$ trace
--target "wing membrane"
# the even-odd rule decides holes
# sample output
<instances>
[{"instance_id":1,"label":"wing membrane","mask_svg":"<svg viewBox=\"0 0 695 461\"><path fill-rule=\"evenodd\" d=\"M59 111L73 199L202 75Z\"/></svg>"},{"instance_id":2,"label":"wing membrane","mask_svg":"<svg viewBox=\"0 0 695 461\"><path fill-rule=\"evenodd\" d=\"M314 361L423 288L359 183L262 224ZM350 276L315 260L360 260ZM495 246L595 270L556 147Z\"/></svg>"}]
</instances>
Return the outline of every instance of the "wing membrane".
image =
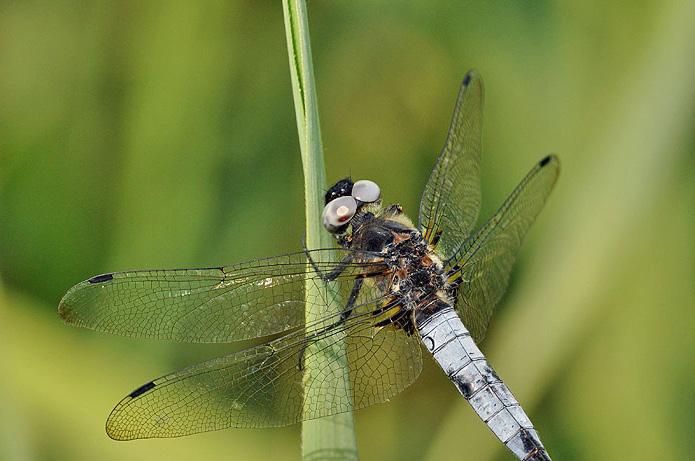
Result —
<instances>
[{"instance_id":1,"label":"wing membrane","mask_svg":"<svg viewBox=\"0 0 695 461\"><path fill-rule=\"evenodd\" d=\"M447 260L470 234L477 219L480 207L480 163L483 93L483 83L476 71L470 71L464 79L459 93L445 144L427 184L421 201L419 221L420 230L429 242L436 243L439 253Z\"/></svg>"},{"instance_id":2,"label":"wing membrane","mask_svg":"<svg viewBox=\"0 0 695 461\"><path fill-rule=\"evenodd\" d=\"M197 269L131 271L101 275L80 283L69 290L60 303L59 314L66 322L100 331L132 337L142 337L192 342L228 342L269 335L289 330L304 323L305 304L310 303L319 312L342 311L342 306L331 306L333 296L320 296L316 299L305 300L305 280L322 286L323 282L308 261L305 252L291 254L224 267ZM384 269L379 264L365 261L366 254L337 249L326 249L309 251L321 272L328 273L340 265L343 270L333 283L341 294L349 293L355 276ZM375 299L380 296L379 290L370 290Z\"/></svg>"},{"instance_id":3,"label":"wing membrane","mask_svg":"<svg viewBox=\"0 0 695 461\"><path fill-rule=\"evenodd\" d=\"M122 440L155 437L173 437L231 427L263 427L287 425L299 421L349 411L385 401L401 391L416 379L421 369L421 355L417 339L392 326L376 327L373 304L368 304L345 322L332 328L318 325L292 333L270 343L196 365L152 381L127 396L113 410L107 422L107 432L112 438ZM312 367L301 368L300 364L314 360ZM311 390L305 402L305 390L308 385Z\"/></svg>"},{"instance_id":4,"label":"wing membrane","mask_svg":"<svg viewBox=\"0 0 695 461\"><path fill-rule=\"evenodd\" d=\"M476 341L483 340L494 307L506 289L512 266L525 235L541 210L557 179L559 172L559 159L552 154L537 163L515 189L492 218L473 236L464 243L459 252L448 262L452 266L461 268L454 277L460 277L460 282L456 307L464 323Z\"/></svg>"}]
</instances>

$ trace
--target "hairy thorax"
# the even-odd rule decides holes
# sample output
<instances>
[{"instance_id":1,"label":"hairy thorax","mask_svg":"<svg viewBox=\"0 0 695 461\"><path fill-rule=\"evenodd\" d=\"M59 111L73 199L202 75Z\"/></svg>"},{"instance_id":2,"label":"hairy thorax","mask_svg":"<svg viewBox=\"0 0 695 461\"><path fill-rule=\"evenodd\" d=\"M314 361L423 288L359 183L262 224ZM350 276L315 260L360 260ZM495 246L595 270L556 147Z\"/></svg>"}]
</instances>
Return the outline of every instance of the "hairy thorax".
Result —
<instances>
[{"instance_id":1,"label":"hairy thorax","mask_svg":"<svg viewBox=\"0 0 695 461\"><path fill-rule=\"evenodd\" d=\"M354 247L364 250L380 252L391 275L389 284L391 292L400 297L403 305L408 310L413 310L419 304L428 299L438 295L444 291L446 283L442 261L430 247L419 231L413 227L409 220L400 214L396 219L375 218L372 222L366 223L360 231L355 234Z\"/></svg>"}]
</instances>

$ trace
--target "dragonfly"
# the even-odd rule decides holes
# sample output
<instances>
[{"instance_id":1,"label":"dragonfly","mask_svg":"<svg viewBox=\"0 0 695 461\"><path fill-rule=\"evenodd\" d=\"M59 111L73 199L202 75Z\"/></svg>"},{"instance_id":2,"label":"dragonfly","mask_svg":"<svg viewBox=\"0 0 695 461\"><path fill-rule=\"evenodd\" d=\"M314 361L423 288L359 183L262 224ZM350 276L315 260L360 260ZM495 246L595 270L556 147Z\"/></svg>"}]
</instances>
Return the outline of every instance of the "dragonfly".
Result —
<instances>
[{"instance_id":1,"label":"dragonfly","mask_svg":"<svg viewBox=\"0 0 695 461\"><path fill-rule=\"evenodd\" d=\"M479 349L495 306L505 292L515 258L526 234L550 194L559 175L559 160L554 154L537 161L491 218L474 231L481 204L480 171L483 82L477 71L470 71L462 81L446 140L421 197L418 226L409 219L399 204L383 205L379 185L369 180L342 179L327 190L322 218L325 229L336 238L336 247L313 249L227 266L190 269L126 271L97 275L72 287L59 303L59 316L69 324L133 338L151 338L196 343L224 343L255 339L255 346L179 370L143 384L123 398L110 413L106 425L107 435L116 440L179 436L233 427L266 427L279 426L350 411L387 401L413 383L422 369L422 346L430 353L449 379L496 437L520 460L551 460L525 411Z\"/></svg>"}]
</instances>

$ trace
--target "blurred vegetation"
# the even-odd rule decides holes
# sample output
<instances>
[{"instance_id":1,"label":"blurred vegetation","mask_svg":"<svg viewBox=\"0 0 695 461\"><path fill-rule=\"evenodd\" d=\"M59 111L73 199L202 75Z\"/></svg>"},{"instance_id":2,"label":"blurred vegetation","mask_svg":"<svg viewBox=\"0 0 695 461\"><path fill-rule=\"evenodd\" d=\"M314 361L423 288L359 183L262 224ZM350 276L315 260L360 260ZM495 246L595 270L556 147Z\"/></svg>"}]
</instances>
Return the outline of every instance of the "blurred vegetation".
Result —
<instances>
[{"instance_id":1,"label":"blurred vegetation","mask_svg":"<svg viewBox=\"0 0 695 461\"><path fill-rule=\"evenodd\" d=\"M528 239L510 287L482 347L535 421L552 456L557 460L686 459L695 449L695 375L692 354L695 344L695 202L695 3L678 1L590 2L403 2L314 2L308 6L329 181L347 175L379 181L386 200L397 201L415 218L420 194L443 140L460 79L468 68L477 67L487 82L483 166L483 216L488 216L535 161L550 151L559 152L564 166L558 187ZM0 8L0 460L165 459L268 459L299 459L299 425L281 429L224 431L177 439L117 443L108 439L102 426L113 404L138 385L171 369L236 348L135 341L65 327L55 316L57 302L68 287L96 273L133 268L216 265L298 249L304 230L302 178L280 4L268 2L5 1ZM362 459L445 459L455 443L458 459L510 459L430 359L419 381L392 402L355 413Z\"/></svg>"}]
</instances>

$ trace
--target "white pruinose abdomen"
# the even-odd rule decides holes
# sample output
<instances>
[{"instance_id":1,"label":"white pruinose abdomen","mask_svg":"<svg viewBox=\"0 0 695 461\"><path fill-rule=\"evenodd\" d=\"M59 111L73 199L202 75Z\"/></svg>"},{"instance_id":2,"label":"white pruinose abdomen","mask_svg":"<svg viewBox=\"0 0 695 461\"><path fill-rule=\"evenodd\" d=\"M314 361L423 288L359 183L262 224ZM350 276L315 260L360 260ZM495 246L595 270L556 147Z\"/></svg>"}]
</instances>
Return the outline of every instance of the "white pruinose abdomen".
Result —
<instances>
[{"instance_id":1,"label":"white pruinose abdomen","mask_svg":"<svg viewBox=\"0 0 695 461\"><path fill-rule=\"evenodd\" d=\"M492 431L514 454L518 459L526 461L551 461L537 433L528 417L509 389L490 366L452 306L442 303L443 307L431 315L418 317L416 323L422 342L478 415Z\"/></svg>"}]
</instances>

